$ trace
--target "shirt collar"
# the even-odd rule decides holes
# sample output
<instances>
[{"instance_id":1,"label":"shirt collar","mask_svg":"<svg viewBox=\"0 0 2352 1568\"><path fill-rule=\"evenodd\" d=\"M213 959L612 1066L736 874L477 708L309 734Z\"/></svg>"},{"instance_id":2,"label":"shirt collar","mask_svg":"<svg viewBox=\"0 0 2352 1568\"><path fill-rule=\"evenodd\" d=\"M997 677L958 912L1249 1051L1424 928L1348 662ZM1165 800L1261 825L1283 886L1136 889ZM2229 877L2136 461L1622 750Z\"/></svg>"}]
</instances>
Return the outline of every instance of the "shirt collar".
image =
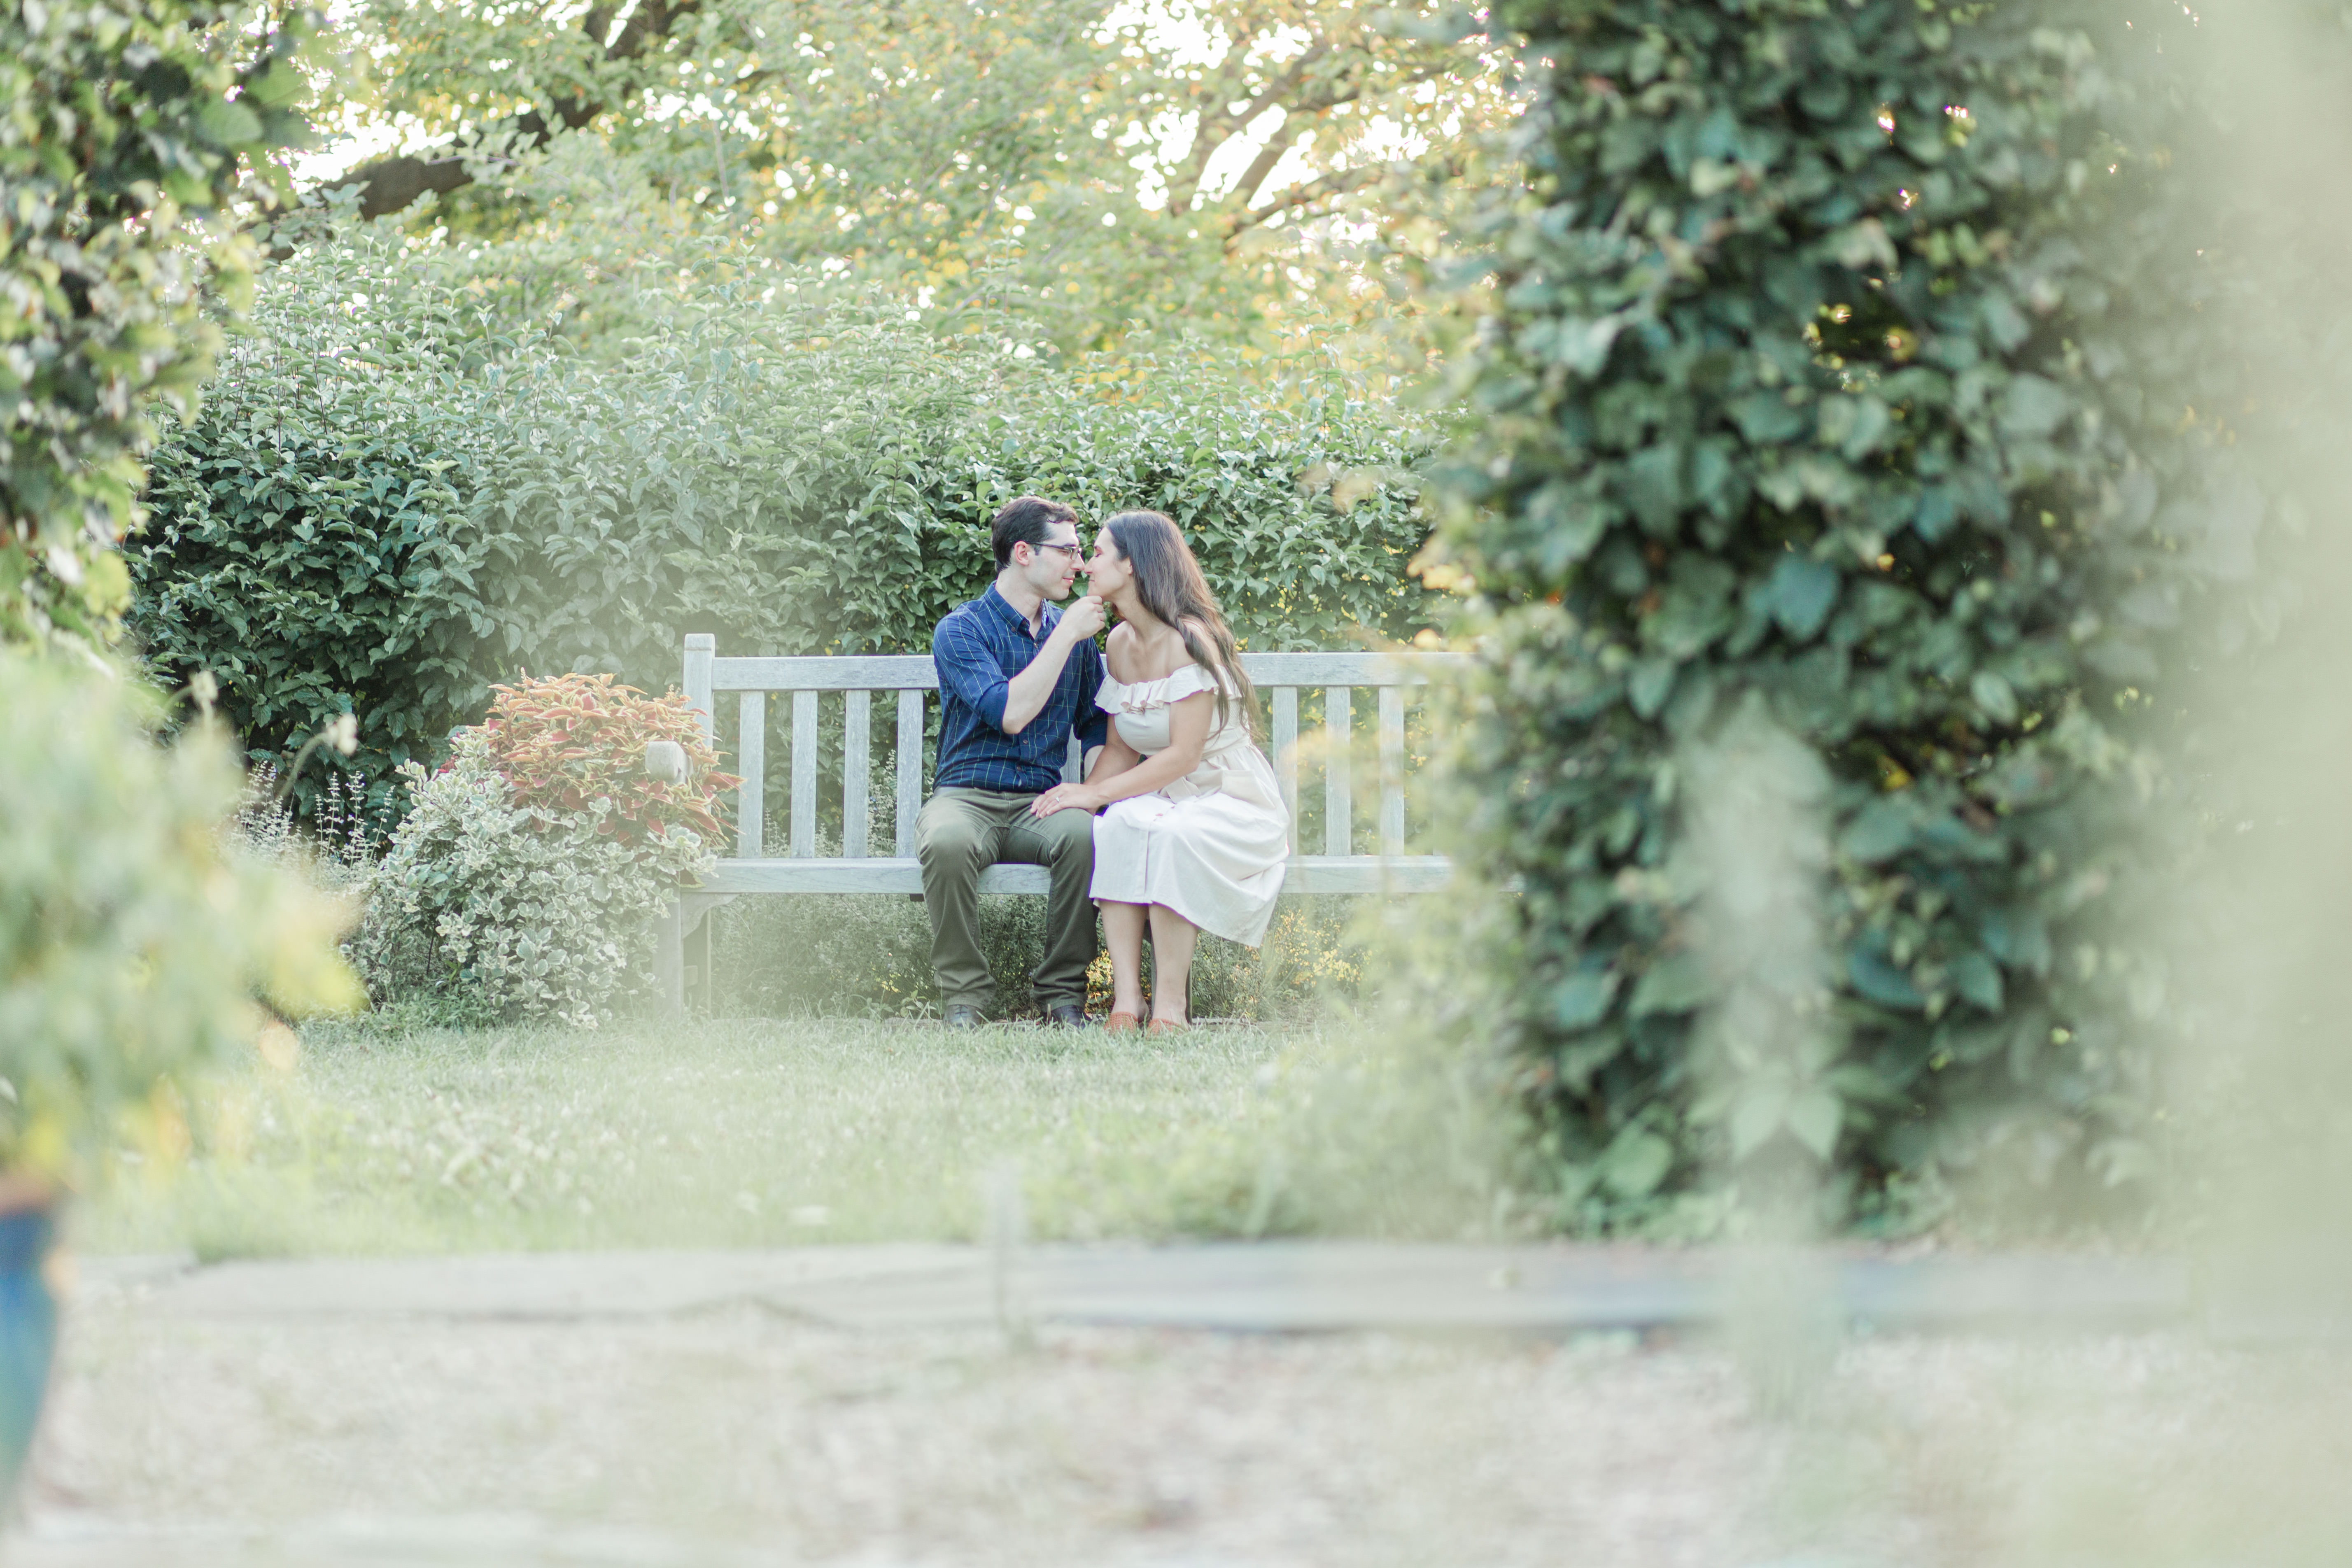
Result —
<instances>
[{"instance_id":1,"label":"shirt collar","mask_svg":"<svg viewBox=\"0 0 2352 1568\"><path fill-rule=\"evenodd\" d=\"M1059 618L1059 607L1049 602L1044 604L1037 631L1032 637L1029 621L1004 598L992 581L979 603L990 605L1024 637L1030 637L1034 640L1040 640L1053 629Z\"/></svg>"}]
</instances>

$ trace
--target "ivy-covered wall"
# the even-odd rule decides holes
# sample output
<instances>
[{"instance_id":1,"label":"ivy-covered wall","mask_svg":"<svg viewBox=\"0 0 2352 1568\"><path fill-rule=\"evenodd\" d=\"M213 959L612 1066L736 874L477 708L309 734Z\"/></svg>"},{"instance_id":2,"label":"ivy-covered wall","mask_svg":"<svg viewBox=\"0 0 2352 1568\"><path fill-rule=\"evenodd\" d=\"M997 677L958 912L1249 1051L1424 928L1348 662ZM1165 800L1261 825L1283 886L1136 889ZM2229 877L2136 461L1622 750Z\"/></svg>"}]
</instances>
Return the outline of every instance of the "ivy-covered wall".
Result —
<instances>
[{"instance_id":1,"label":"ivy-covered wall","mask_svg":"<svg viewBox=\"0 0 2352 1568\"><path fill-rule=\"evenodd\" d=\"M2199 240L2167 228L2168 120L2152 26L2052 6L1528 0L1501 8L1537 63L1540 93L1521 131L1527 198L1496 216L1472 338L1454 367L1470 432L1444 479L1450 500L1427 575L1457 595L1486 652L1463 750L1465 857L1489 880L1517 879L1524 897L1489 901L1465 967L1486 975L1477 1010L1538 1115L1566 1224L1654 1222L1791 1152L1844 1173L1863 1214L1932 1198L1979 1152L2006 1139L2053 1181L2108 1189L2146 1173L2147 1022L2164 1004L2163 968L2125 933L2145 886L2138 828L2166 784L2158 752L2173 631L2204 584L2248 554L2253 519L2208 462L2222 443L2197 380L2219 356L2198 323ZM1748 1049L1735 1028L1701 1027L1722 979L1705 943L1705 892L1685 857L1690 758L1743 713L1795 740L1822 764L1822 978L1789 1005L1813 1020L1801 1049Z\"/></svg>"},{"instance_id":2,"label":"ivy-covered wall","mask_svg":"<svg viewBox=\"0 0 2352 1568\"><path fill-rule=\"evenodd\" d=\"M151 662L173 678L206 668L222 682L224 709L257 752L271 753L346 708L360 717L360 767L384 807L392 763L436 755L449 728L479 717L489 681L513 672L611 671L654 692L676 682L683 634L713 631L724 652L784 654L925 649L936 620L992 575L987 522L1003 501L1028 490L1066 500L1090 517L1127 505L1163 509L1186 527L1238 631L1251 647L1354 647L1427 626L1431 597L1404 570L1426 533L1415 503L1423 440L1390 405L1365 403L1313 365L1248 377L1182 347L1050 366L1016 366L988 342L944 342L891 318L793 309L788 295L716 297L696 322L652 336L619 364L584 363L545 339L503 335L461 288L366 236L309 248L274 268L198 419L171 432L155 457L148 527L127 549L137 592L131 620Z\"/></svg>"}]
</instances>

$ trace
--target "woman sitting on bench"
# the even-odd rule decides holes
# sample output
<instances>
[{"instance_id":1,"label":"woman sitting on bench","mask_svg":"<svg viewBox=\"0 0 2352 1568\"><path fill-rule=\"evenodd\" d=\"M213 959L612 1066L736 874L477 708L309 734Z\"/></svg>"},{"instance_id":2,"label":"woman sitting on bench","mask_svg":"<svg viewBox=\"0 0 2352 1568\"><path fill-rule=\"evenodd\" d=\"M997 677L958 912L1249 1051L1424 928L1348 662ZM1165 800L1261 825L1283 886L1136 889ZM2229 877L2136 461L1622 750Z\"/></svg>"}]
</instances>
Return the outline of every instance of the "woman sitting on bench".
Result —
<instances>
[{"instance_id":1,"label":"woman sitting on bench","mask_svg":"<svg viewBox=\"0 0 2352 1568\"><path fill-rule=\"evenodd\" d=\"M1059 784L1040 795L1032 809L1040 817L1069 807L1101 812L1094 826L1093 898L1100 909L1115 974L1109 1030L1134 1029L1143 1011L1139 952L1148 919L1156 963L1150 1029L1157 1033L1185 1027L1188 975L1199 928L1254 947L1261 941L1284 879L1289 822L1274 770L1255 742L1255 695L1231 633L1181 533L1169 517L1139 510L1107 519L1087 567L1090 592L1118 612L1096 704L1112 716L1108 740L1085 783Z\"/></svg>"}]
</instances>

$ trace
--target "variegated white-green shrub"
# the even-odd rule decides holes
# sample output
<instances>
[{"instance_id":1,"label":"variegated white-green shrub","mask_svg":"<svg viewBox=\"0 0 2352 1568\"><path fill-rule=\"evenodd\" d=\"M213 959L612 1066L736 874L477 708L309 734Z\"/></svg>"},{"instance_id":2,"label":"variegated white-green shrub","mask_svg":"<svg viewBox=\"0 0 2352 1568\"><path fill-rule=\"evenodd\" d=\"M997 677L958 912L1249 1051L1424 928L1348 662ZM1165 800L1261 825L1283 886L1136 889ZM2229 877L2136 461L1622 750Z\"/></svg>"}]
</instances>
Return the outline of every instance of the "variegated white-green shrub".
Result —
<instances>
[{"instance_id":1,"label":"variegated white-green shrub","mask_svg":"<svg viewBox=\"0 0 2352 1568\"><path fill-rule=\"evenodd\" d=\"M448 763L429 776L418 763L404 767L411 808L373 875L353 955L377 1005L421 1004L458 1022L541 1017L593 1028L650 982L654 925L678 888L707 875L716 863L709 795L735 781L716 773L694 717L679 699L649 700L604 678L572 676L503 687L486 723L456 732ZM654 783L636 765L647 739L678 740L689 757L688 783Z\"/></svg>"}]
</instances>

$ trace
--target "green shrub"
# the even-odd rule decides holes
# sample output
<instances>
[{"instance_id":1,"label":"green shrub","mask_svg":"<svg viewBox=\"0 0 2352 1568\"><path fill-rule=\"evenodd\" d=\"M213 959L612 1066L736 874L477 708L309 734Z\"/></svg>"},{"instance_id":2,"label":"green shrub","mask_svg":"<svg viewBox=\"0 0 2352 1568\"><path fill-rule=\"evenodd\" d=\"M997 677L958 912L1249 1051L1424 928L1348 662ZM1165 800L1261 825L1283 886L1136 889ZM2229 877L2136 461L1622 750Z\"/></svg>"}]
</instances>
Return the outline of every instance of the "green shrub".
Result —
<instances>
[{"instance_id":1,"label":"green shrub","mask_svg":"<svg viewBox=\"0 0 2352 1568\"><path fill-rule=\"evenodd\" d=\"M502 337L415 255L362 230L355 239L308 247L265 279L253 326L197 418L175 429L155 457L152 526L131 549L134 627L159 670L215 672L226 712L257 753L272 753L338 710L359 715L362 748L352 765L383 780L403 761L436 761L441 735L480 711L490 682L521 672L605 671L654 689L676 680L686 631L715 631L724 651L782 654L923 649L940 616L986 586L988 518L1012 495L1038 489L1097 511L1138 504L1163 509L1189 528L1241 635L1253 648L1343 646L1415 633L1430 599L1402 571L1423 537L1412 472L1421 440L1391 406L1353 396L1325 366L1269 366L1247 379L1193 347L1021 369L979 339L940 341L901 320L734 292L716 296L616 365L588 364L542 337Z\"/></svg>"},{"instance_id":2,"label":"green shrub","mask_svg":"<svg viewBox=\"0 0 2352 1568\"><path fill-rule=\"evenodd\" d=\"M225 712L260 762L281 752L340 711L360 717L362 747L349 766L373 781L371 805L388 821L402 763L438 761L451 730L479 716L499 663L483 651L499 629L478 589L493 571L485 540L466 523L466 478L487 463L488 434L471 421L486 356L470 343L462 302L423 279L386 276L384 258L337 271L308 251L271 269L253 332L232 344L198 420L173 426L153 457L146 496L150 522L124 549L137 592L130 619L160 679L170 683L205 668L220 681ZM297 799L314 811L323 773L302 779ZM371 291L385 307L368 312L352 299Z\"/></svg>"},{"instance_id":3,"label":"green shrub","mask_svg":"<svg viewBox=\"0 0 2352 1568\"><path fill-rule=\"evenodd\" d=\"M2078 31L2042 10L1913 3L1595 5L1545 0L1506 9L1544 68L1522 135L1528 196L1497 217L1474 341L1455 363L1470 428L1445 475L1451 506L1427 564L1486 640L1461 751L1465 854L1478 874L1524 889L1472 925L1466 950L1486 980L1467 1013L1492 1022L1543 1122L1568 1223L1630 1221L1771 1151L1841 1163L1864 1206L1933 1189L1978 1147L2021 1129L2095 1186L2146 1171L2144 1020L2162 1005L2162 971L2116 932L2145 887L2137 824L2163 773L2153 750L2168 635L2204 575L2230 574L2253 526L2202 437L2183 438L2201 361L2191 248L2160 228L2168 158L2128 33ZM1829 962L1811 1054L1794 1063L1696 1027L1715 990L1684 815L1692 755L1741 712L1763 719L1821 759L1831 848L1822 919Z\"/></svg>"}]
</instances>

